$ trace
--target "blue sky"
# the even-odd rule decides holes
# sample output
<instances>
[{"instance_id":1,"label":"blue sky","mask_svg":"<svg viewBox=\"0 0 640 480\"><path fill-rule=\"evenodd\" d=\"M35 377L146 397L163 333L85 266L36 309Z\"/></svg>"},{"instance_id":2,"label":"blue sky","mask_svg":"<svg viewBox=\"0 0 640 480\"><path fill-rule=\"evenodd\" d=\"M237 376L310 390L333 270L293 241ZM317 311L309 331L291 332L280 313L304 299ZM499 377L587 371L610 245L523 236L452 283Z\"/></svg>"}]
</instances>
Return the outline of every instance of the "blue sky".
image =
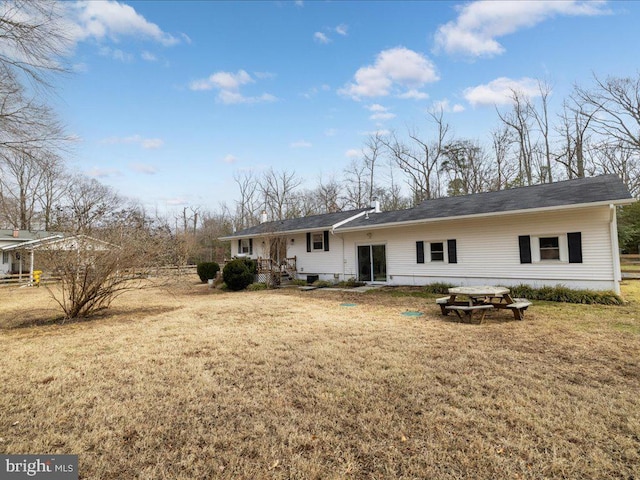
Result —
<instances>
[{"instance_id":1,"label":"blue sky","mask_svg":"<svg viewBox=\"0 0 640 480\"><path fill-rule=\"evenodd\" d=\"M222 200L231 204L236 196L233 172L251 169L258 174L268 168L293 170L312 187L322 178L340 178L343 170L362 148L369 132L417 129L429 138L427 115L432 108L442 107L455 135L489 141L489 130L498 124L495 108L508 108L505 92L513 87L535 94L536 79L547 80L553 87L552 101L557 106L576 83L589 86L593 74L621 76L638 75L640 2L523 1L476 2L362 1L156 2L79 2L66 4L74 46L68 59L75 73L57 79L56 107L69 132L77 138L69 158L72 167L116 188L122 194L138 198L146 207L169 211L187 205L215 209Z\"/></svg>"}]
</instances>

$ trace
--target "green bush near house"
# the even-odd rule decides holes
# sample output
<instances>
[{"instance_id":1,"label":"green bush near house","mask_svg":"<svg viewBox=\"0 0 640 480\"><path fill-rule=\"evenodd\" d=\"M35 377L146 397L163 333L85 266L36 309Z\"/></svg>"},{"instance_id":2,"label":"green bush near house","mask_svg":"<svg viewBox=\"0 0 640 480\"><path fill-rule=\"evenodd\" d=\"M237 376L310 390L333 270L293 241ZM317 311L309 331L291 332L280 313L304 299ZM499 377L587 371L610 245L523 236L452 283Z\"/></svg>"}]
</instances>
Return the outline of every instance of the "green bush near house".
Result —
<instances>
[{"instance_id":1,"label":"green bush near house","mask_svg":"<svg viewBox=\"0 0 640 480\"><path fill-rule=\"evenodd\" d=\"M250 284L247 288L248 291L257 291L266 290L268 287L266 283L262 282L260 283L254 283Z\"/></svg>"},{"instance_id":2,"label":"green bush near house","mask_svg":"<svg viewBox=\"0 0 640 480\"><path fill-rule=\"evenodd\" d=\"M208 280L216 278L216 274L220 271L220 267L218 263L214 262L202 262L197 265L197 273L202 283L207 283Z\"/></svg>"},{"instance_id":3,"label":"green bush near house","mask_svg":"<svg viewBox=\"0 0 640 480\"><path fill-rule=\"evenodd\" d=\"M534 288L525 284L509 287L511 298L525 298L528 300L534 300L558 302L582 304L621 305L624 303L621 297L611 291L578 290L569 288L561 285L553 286L544 286L540 288ZM424 293L435 295L448 295L448 289L459 286L459 285L444 283L432 283L424 287Z\"/></svg>"},{"instance_id":4,"label":"green bush near house","mask_svg":"<svg viewBox=\"0 0 640 480\"><path fill-rule=\"evenodd\" d=\"M256 262L249 259L241 258L236 258L226 264L223 270L223 279L229 290L236 291L245 289L254 282L256 270Z\"/></svg>"},{"instance_id":5,"label":"green bush near house","mask_svg":"<svg viewBox=\"0 0 640 480\"><path fill-rule=\"evenodd\" d=\"M624 303L621 297L611 291L576 290L560 285L552 287L546 286L539 288L534 288L528 285L519 285L510 288L512 297L522 297L531 300L536 300L583 304L621 305Z\"/></svg>"}]
</instances>

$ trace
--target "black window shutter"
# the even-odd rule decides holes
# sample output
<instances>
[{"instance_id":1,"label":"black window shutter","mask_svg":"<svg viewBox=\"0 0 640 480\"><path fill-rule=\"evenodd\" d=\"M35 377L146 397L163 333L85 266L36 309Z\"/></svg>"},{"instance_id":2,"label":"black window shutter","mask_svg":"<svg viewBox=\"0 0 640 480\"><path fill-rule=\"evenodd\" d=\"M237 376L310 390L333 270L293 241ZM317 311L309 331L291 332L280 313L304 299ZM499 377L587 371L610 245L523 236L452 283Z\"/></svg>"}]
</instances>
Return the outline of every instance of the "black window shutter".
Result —
<instances>
[{"instance_id":1,"label":"black window shutter","mask_svg":"<svg viewBox=\"0 0 640 480\"><path fill-rule=\"evenodd\" d=\"M581 232L573 232L571 233L567 233L568 245L569 263L583 263L582 256Z\"/></svg>"},{"instance_id":2,"label":"black window shutter","mask_svg":"<svg viewBox=\"0 0 640 480\"><path fill-rule=\"evenodd\" d=\"M238 243L238 254L241 254L242 252L242 242L239 238Z\"/></svg>"},{"instance_id":3,"label":"black window shutter","mask_svg":"<svg viewBox=\"0 0 640 480\"><path fill-rule=\"evenodd\" d=\"M448 262L451 263L457 263L457 247L456 240L454 239L449 239L448 241L447 239L448 253Z\"/></svg>"},{"instance_id":4,"label":"black window shutter","mask_svg":"<svg viewBox=\"0 0 640 480\"><path fill-rule=\"evenodd\" d=\"M421 264L425 263L424 250L424 241L417 241L416 244L416 262L420 264Z\"/></svg>"},{"instance_id":5,"label":"black window shutter","mask_svg":"<svg viewBox=\"0 0 640 480\"><path fill-rule=\"evenodd\" d=\"M531 252L531 245L530 236L519 236L520 259L520 263L524 264L527 263L532 263Z\"/></svg>"},{"instance_id":6,"label":"black window shutter","mask_svg":"<svg viewBox=\"0 0 640 480\"><path fill-rule=\"evenodd\" d=\"M311 252L311 234L312 233L308 232L306 234L307 252Z\"/></svg>"},{"instance_id":7,"label":"black window shutter","mask_svg":"<svg viewBox=\"0 0 640 480\"><path fill-rule=\"evenodd\" d=\"M253 253L253 240L251 239L249 239L249 255L252 255Z\"/></svg>"},{"instance_id":8,"label":"black window shutter","mask_svg":"<svg viewBox=\"0 0 640 480\"><path fill-rule=\"evenodd\" d=\"M324 231L324 251L329 251L329 231Z\"/></svg>"}]
</instances>

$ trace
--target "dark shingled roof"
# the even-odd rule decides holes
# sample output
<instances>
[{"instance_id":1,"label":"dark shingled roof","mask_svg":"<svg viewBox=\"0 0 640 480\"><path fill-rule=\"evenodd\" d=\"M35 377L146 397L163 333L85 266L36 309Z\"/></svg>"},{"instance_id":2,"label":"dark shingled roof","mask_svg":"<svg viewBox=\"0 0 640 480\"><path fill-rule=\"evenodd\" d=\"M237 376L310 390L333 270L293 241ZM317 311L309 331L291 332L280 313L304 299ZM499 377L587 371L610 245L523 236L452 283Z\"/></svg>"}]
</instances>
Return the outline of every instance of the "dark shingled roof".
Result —
<instances>
[{"instance_id":1,"label":"dark shingled roof","mask_svg":"<svg viewBox=\"0 0 640 480\"><path fill-rule=\"evenodd\" d=\"M626 200L633 198L624 184L615 174L599 176L510 189L506 190L428 200L410 209L378 213L359 218L337 229L341 230L390 223L405 222L504 212L603 202Z\"/></svg>"},{"instance_id":2,"label":"dark shingled roof","mask_svg":"<svg viewBox=\"0 0 640 480\"><path fill-rule=\"evenodd\" d=\"M368 208L360 209L325 214L308 216L299 218L268 222L263 223L237 232L225 238L253 236L282 232L287 232L301 230L326 230L331 228L332 226L357 214L372 209Z\"/></svg>"}]
</instances>

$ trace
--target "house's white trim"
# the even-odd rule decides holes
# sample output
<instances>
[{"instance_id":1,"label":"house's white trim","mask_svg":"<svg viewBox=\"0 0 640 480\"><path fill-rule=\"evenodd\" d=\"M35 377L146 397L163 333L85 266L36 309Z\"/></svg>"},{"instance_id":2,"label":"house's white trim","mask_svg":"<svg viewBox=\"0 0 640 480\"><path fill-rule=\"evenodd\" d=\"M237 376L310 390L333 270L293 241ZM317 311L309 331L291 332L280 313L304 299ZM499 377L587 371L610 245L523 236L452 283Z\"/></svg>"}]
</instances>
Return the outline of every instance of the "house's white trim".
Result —
<instances>
[{"instance_id":1,"label":"house's white trim","mask_svg":"<svg viewBox=\"0 0 640 480\"><path fill-rule=\"evenodd\" d=\"M610 221L611 251L612 255L614 275L615 291L619 296L621 292L620 288L621 276L621 271L618 240L617 215L615 204L610 204Z\"/></svg>"}]
</instances>

